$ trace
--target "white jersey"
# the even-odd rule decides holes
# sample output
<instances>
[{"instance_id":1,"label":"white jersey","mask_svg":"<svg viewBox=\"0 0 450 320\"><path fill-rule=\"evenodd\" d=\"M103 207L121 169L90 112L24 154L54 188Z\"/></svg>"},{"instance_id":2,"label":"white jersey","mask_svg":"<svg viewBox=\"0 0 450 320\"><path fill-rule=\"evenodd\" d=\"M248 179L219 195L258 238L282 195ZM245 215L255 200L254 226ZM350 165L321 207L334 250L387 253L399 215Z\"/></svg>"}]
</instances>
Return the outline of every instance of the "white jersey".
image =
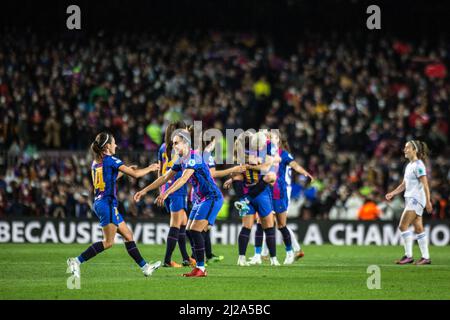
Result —
<instances>
[{"instance_id":1,"label":"white jersey","mask_svg":"<svg viewBox=\"0 0 450 320\"><path fill-rule=\"evenodd\" d=\"M423 207L425 207L426 201L426 197L423 185L419 179L422 176L426 176L426 169L424 164L422 160L418 160L409 163L406 167L404 177L405 185L405 189L404 198L414 198Z\"/></svg>"}]
</instances>

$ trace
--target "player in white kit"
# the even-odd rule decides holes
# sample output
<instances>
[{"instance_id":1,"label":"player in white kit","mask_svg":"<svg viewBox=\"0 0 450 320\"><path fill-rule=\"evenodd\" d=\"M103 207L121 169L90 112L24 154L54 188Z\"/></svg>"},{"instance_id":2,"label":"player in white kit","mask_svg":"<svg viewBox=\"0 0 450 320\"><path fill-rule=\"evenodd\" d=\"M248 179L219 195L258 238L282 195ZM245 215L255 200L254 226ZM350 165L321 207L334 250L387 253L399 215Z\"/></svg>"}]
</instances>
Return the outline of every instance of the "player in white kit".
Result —
<instances>
[{"instance_id":1,"label":"player in white kit","mask_svg":"<svg viewBox=\"0 0 450 320\"><path fill-rule=\"evenodd\" d=\"M399 228L404 241L405 255L395 263L399 264L409 264L414 262L412 251L413 245L413 233L407 229L412 223L422 256L420 260L416 261L415 265L431 264L426 235L423 227L422 216L424 208L431 214L432 212L432 205L430 197L430 193L424 161L426 160L428 152L428 148L426 144L418 140L412 140L407 142L404 149L404 153L409 162L405 170L403 182L392 192L386 194L386 198L389 202L395 196L405 191L404 195L405 199L405 208L401 218Z\"/></svg>"}]
</instances>

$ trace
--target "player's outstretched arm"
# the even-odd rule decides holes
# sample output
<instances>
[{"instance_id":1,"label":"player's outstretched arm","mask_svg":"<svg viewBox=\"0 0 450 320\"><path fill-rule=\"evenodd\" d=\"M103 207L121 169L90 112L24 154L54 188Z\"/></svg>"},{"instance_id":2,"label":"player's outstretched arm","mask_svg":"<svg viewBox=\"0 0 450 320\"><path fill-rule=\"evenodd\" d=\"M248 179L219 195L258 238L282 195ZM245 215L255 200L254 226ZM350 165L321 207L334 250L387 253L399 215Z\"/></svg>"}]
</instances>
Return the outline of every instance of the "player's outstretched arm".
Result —
<instances>
[{"instance_id":1,"label":"player's outstretched arm","mask_svg":"<svg viewBox=\"0 0 450 320\"><path fill-rule=\"evenodd\" d=\"M187 182L194 172L196 170L192 169L186 169L185 171L184 169L182 176L175 181L169 189L162 193L157 197L156 201L159 206L163 206L164 204L164 200L171 194L179 189Z\"/></svg>"},{"instance_id":2,"label":"player's outstretched arm","mask_svg":"<svg viewBox=\"0 0 450 320\"><path fill-rule=\"evenodd\" d=\"M124 173L120 171L119 171L117 176L116 181L120 179L120 178L124 176ZM138 168L137 165L130 165L132 166L128 166L133 169L137 169Z\"/></svg>"},{"instance_id":3,"label":"player's outstretched arm","mask_svg":"<svg viewBox=\"0 0 450 320\"><path fill-rule=\"evenodd\" d=\"M419 178L424 187L424 189L426 197L426 209L429 214L431 214L433 209L431 199L429 186L427 178L427 176L425 175Z\"/></svg>"},{"instance_id":4,"label":"player's outstretched arm","mask_svg":"<svg viewBox=\"0 0 450 320\"><path fill-rule=\"evenodd\" d=\"M311 180L312 182L314 179L314 177L306 170L294 160L289 163L289 165L293 170L302 175L309 177Z\"/></svg>"},{"instance_id":5,"label":"player's outstretched arm","mask_svg":"<svg viewBox=\"0 0 450 320\"><path fill-rule=\"evenodd\" d=\"M405 184L404 179L402 182L396 189L389 193L385 195L386 200L390 201L390 200L398 194L402 193L405 189Z\"/></svg>"},{"instance_id":6,"label":"player's outstretched arm","mask_svg":"<svg viewBox=\"0 0 450 320\"><path fill-rule=\"evenodd\" d=\"M167 171L163 176L161 176L154 181L143 189L137 192L133 197L136 202L140 201L141 197L145 195L148 191L154 190L166 183L176 175L176 172L172 170Z\"/></svg>"},{"instance_id":7,"label":"player's outstretched arm","mask_svg":"<svg viewBox=\"0 0 450 320\"><path fill-rule=\"evenodd\" d=\"M151 172L156 171L160 168L158 164L152 164L148 166L140 169L131 167L132 166L121 165L118 169L125 174L135 178L139 178L146 175Z\"/></svg>"},{"instance_id":8,"label":"player's outstretched arm","mask_svg":"<svg viewBox=\"0 0 450 320\"><path fill-rule=\"evenodd\" d=\"M215 168L211 168L210 171L213 178L219 178L227 176L234 173L240 173L245 172L246 168L246 166L244 165L239 165L223 170L216 170Z\"/></svg>"}]
</instances>

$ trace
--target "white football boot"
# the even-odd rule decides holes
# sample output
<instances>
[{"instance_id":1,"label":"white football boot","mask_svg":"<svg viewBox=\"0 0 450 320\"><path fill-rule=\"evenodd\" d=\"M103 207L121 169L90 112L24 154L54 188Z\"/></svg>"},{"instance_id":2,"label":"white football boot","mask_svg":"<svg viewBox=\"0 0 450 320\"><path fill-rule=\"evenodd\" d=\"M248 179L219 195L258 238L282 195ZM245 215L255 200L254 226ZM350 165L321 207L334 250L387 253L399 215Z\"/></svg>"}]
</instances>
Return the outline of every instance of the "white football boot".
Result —
<instances>
[{"instance_id":1,"label":"white football boot","mask_svg":"<svg viewBox=\"0 0 450 320\"><path fill-rule=\"evenodd\" d=\"M262 259L260 254L255 254L250 260L248 263L251 265L261 265L262 263Z\"/></svg>"},{"instance_id":2,"label":"white football boot","mask_svg":"<svg viewBox=\"0 0 450 320\"><path fill-rule=\"evenodd\" d=\"M72 275L78 278L80 278L80 264L77 258L70 258L68 259L67 260L67 264L69 268Z\"/></svg>"},{"instance_id":3,"label":"white football boot","mask_svg":"<svg viewBox=\"0 0 450 320\"><path fill-rule=\"evenodd\" d=\"M271 258L273 257L270 258L271 266L280 266L280 264L278 260L277 261L277 257L275 257Z\"/></svg>"},{"instance_id":4,"label":"white football boot","mask_svg":"<svg viewBox=\"0 0 450 320\"><path fill-rule=\"evenodd\" d=\"M148 263L141 268L145 276L147 277L151 276L154 271L158 269L161 265L161 261L158 261L152 264L148 264Z\"/></svg>"},{"instance_id":5,"label":"white football boot","mask_svg":"<svg viewBox=\"0 0 450 320\"><path fill-rule=\"evenodd\" d=\"M244 256L239 256L237 263L238 266L250 266L250 264L246 261L246 257Z\"/></svg>"},{"instance_id":6,"label":"white football boot","mask_svg":"<svg viewBox=\"0 0 450 320\"><path fill-rule=\"evenodd\" d=\"M286 253L286 257L283 264L285 265L289 265L293 263L295 260L295 256L293 251L291 250L292 251L287 251Z\"/></svg>"}]
</instances>

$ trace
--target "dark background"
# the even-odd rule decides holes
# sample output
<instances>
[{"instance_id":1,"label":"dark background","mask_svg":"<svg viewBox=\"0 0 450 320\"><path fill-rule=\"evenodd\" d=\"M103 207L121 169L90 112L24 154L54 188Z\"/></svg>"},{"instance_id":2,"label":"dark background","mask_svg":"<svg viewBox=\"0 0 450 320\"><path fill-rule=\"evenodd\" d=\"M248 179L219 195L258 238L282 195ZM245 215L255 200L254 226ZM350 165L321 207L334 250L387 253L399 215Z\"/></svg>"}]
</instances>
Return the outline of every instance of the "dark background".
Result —
<instances>
[{"instance_id":1,"label":"dark background","mask_svg":"<svg viewBox=\"0 0 450 320\"><path fill-rule=\"evenodd\" d=\"M205 28L226 31L249 31L270 33L282 40L297 37L304 32L346 32L350 31L355 34L380 33L387 33L410 38L438 35L449 29L449 1L384 1L346 0L325 1L303 0L281 0L277 1L261 0L224 0L220 1L208 0L121 1L115 0L78 1L29 1L9 1L0 5L0 27L6 31L12 27L25 32L30 27L35 31L49 32L66 31L66 8L72 4L80 5L82 16L82 31L76 32L90 33L103 29L109 31L151 31L155 29L177 31L191 31ZM366 28L367 8L372 3L381 7L382 30L371 31Z\"/></svg>"}]
</instances>

